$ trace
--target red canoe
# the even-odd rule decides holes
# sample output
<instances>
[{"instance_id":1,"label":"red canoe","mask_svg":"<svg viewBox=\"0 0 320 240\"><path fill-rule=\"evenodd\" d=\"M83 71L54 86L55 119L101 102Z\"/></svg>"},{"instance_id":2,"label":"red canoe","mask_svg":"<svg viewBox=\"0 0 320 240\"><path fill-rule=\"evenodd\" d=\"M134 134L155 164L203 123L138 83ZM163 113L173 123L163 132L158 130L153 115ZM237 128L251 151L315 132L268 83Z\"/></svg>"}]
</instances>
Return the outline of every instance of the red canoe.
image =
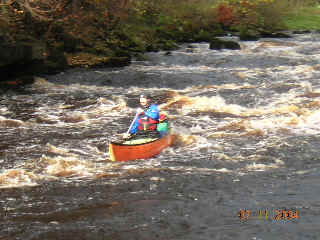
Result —
<instances>
[{"instance_id":1,"label":"red canoe","mask_svg":"<svg viewBox=\"0 0 320 240\"><path fill-rule=\"evenodd\" d=\"M174 135L169 134L161 138L146 139L142 140L137 140L127 141L123 143L119 143L111 142L109 145L109 151L110 157L112 161L127 161L139 159L147 159L152 157L160 153L164 149L168 147L173 144L174 139Z\"/></svg>"}]
</instances>

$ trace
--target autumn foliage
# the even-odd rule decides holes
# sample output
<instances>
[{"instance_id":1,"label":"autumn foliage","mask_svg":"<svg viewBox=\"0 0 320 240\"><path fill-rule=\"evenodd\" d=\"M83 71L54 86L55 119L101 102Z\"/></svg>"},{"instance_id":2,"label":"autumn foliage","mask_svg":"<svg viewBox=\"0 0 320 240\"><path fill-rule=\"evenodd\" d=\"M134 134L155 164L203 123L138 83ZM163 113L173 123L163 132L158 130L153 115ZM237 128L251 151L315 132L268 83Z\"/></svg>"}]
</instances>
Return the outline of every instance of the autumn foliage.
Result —
<instances>
[{"instance_id":1,"label":"autumn foliage","mask_svg":"<svg viewBox=\"0 0 320 240\"><path fill-rule=\"evenodd\" d=\"M231 6L227 4L221 3L217 8L217 21L223 25L226 26L230 26L235 21L234 8Z\"/></svg>"},{"instance_id":2,"label":"autumn foliage","mask_svg":"<svg viewBox=\"0 0 320 240\"><path fill-rule=\"evenodd\" d=\"M96 0L0 0L0 24L8 29L4 34L13 41L28 37L44 40L49 47L62 49L67 52L82 51L93 46L96 51L102 53L110 49L115 49L139 46L147 50L150 45L157 45L162 37L168 40L188 41L194 39L204 39L219 31L219 26L237 29L242 28L265 28L268 22L264 12L273 13L274 0L226 0L220 1L196 0ZM264 9L272 9L267 11Z\"/></svg>"},{"instance_id":3,"label":"autumn foliage","mask_svg":"<svg viewBox=\"0 0 320 240\"><path fill-rule=\"evenodd\" d=\"M242 31L250 31L248 30L262 31L266 30L269 31L278 30L283 28L282 20L287 10L286 9L288 2L284 1L268 0L225 0L218 4L217 11L217 20L224 26L228 26L234 29Z\"/></svg>"},{"instance_id":4,"label":"autumn foliage","mask_svg":"<svg viewBox=\"0 0 320 240\"><path fill-rule=\"evenodd\" d=\"M249 29L260 30L269 29L273 30L281 28L281 11L284 11L286 5L282 2L293 2L288 0L279 1L273 0L0 0L0 36L1 42L9 42L10 44L30 42L43 43L48 50L44 54L48 56L71 54L82 53L105 56L120 56L162 49L167 50L176 47L178 42L203 41L210 41L214 35L223 33L226 29L230 30L241 31Z\"/></svg>"}]
</instances>

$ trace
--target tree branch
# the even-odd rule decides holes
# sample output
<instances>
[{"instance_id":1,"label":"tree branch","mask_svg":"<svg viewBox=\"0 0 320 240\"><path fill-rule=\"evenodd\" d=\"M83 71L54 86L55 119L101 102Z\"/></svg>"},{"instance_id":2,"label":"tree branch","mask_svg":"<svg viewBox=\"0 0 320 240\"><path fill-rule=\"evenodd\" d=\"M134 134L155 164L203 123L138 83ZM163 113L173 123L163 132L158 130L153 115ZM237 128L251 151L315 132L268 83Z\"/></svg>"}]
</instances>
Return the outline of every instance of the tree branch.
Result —
<instances>
[{"instance_id":1,"label":"tree branch","mask_svg":"<svg viewBox=\"0 0 320 240\"><path fill-rule=\"evenodd\" d=\"M18 8L25 10L25 11L30 13L33 18L37 18L41 21L45 21L49 22L59 17L54 17L53 15L58 12L61 12L62 9L66 9L72 2L74 0L55 0L55 4L51 4L47 2L49 1L44 1L45 3L46 4L41 6L41 1L37 1L37 6L33 6L29 3L32 3L32 0L9 0L11 1L7 4L12 6L16 4L20 7Z\"/></svg>"}]
</instances>

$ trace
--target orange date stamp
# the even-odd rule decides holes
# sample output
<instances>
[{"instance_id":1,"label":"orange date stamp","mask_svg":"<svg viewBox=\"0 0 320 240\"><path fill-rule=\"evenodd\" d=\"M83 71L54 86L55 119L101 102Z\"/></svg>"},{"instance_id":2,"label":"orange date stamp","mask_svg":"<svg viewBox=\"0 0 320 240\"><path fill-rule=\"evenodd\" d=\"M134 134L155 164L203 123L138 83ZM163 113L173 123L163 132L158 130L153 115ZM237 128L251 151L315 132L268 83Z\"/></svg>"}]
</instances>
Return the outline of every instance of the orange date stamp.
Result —
<instances>
[{"instance_id":1,"label":"orange date stamp","mask_svg":"<svg viewBox=\"0 0 320 240\"><path fill-rule=\"evenodd\" d=\"M268 220L298 220L300 215L299 211L297 210L278 209L272 210L265 209L261 209L257 211L254 211L246 209L240 209L238 213L238 217L243 221L251 219L258 219L256 218L263 220L263 219Z\"/></svg>"}]
</instances>

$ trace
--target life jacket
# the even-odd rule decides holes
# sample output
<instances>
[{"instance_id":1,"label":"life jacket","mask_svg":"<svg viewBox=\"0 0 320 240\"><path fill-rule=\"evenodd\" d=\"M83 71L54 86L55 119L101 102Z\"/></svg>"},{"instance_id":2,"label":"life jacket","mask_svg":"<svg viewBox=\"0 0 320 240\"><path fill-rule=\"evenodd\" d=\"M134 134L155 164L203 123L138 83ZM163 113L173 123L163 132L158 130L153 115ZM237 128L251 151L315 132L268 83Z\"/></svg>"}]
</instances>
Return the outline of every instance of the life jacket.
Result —
<instances>
[{"instance_id":1,"label":"life jacket","mask_svg":"<svg viewBox=\"0 0 320 240\"><path fill-rule=\"evenodd\" d=\"M168 119L167 114L162 112L163 113L160 113L159 120L160 124L162 122L168 122Z\"/></svg>"},{"instance_id":2,"label":"life jacket","mask_svg":"<svg viewBox=\"0 0 320 240\"><path fill-rule=\"evenodd\" d=\"M160 113L159 122L157 126L157 131L163 134L168 133L169 129L169 126L167 114L163 112L164 113Z\"/></svg>"},{"instance_id":3,"label":"life jacket","mask_svg":"<svg viewBox=\"0 0 320 240\"><path fill-rule=\"evenodd\" d=\"M153 131L157 129L157 124L160 122L152 118L147 116L148 115L143 114L140 118L138 122L139 122L139 126L138 127L139 131Z\"/></svg>"}]
</instances>

